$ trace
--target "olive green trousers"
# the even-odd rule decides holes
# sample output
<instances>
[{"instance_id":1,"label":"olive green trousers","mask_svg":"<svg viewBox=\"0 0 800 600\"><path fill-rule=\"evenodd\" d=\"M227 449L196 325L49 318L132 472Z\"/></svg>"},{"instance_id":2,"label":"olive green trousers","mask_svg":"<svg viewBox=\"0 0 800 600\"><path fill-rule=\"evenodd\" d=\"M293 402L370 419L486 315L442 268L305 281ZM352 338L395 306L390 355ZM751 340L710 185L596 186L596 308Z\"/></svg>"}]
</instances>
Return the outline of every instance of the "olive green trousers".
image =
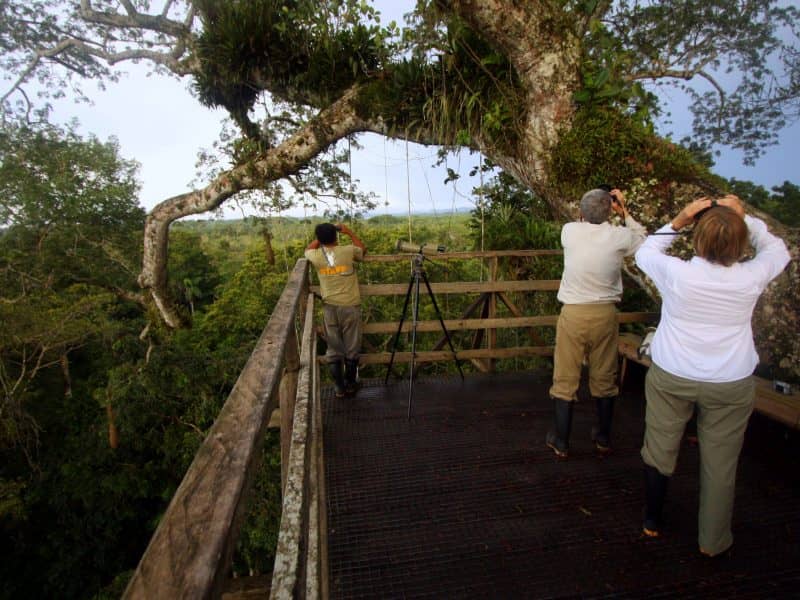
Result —
<instances>
[{"instance_id":1,"label":"olive green trousers","mask_svg":"<svg viewBox=\"0 0 800 600\"><path fill-rule=\"evenodd\" d=\"M737 466L747 424L753 408L755 387L753 377L748 377L734 382L714 383L701 382L674 376L653 363L648 372L645 383L646 405L646 429L641 454L645 463L655 468L664 475L671 476L674 471L685 426L697 405L697 431L700 455L700 495L698 519L698 542L701 550L710 555L720 554L734 543L731 528Z\"/></svg>"}]
</instances>

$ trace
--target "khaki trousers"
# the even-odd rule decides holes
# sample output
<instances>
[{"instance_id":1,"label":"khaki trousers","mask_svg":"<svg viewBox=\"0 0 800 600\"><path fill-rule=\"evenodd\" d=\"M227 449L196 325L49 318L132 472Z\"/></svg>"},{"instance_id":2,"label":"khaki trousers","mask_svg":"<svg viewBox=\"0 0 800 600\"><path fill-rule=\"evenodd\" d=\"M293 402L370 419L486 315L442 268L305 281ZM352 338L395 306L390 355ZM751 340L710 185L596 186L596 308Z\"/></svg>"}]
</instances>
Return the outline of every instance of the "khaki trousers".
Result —
<instances>
[{"instance_id":1,"label":"khaki trousers","mask_svg":"<svg viewBox=\"0 0 800 600\"><path fill-rule=\"evenodd\" d=\"M699 382L672 375L653 363L648 372L645 383L646 405L646 427L643 447L641 453L644 462L668 476L674 472L684 428L697 405L697 430L700 454L700 497L698 519L698 544L703 551L713 555L727 550L733 542L731 527L737 466L747 424L754 405L755 390L753 377L748 377L734 382L718 383Z\"/></svg>"},{"instance_id":2,"label":"khaki trousers","mask_svg":"<svg viewBox=\"0 0 800 600\"><path fill-rule=\"evenodd\" d=\"M550 396L564 400L574 401L580 383L581 371L584 356L588 356L590 393L594 397L612 397L618 394L617 378L618 326L615 305L610 303L604 304L567 304L563 306L557 322L553 380Z\"/></svg>"},{"instance_id":3,"label":"khaki trousers","mask_svg":"<svg viewBox=\"0 0 800 600\"><path fill-rule=\"evenodd\" d=\"M361 343L361 306L342 306L323 304L323 311L324 325L327 342L327 348L326 355L328 362L335 362L344 358L348 360L358 359Z\"/></svg>"}]
</instances>

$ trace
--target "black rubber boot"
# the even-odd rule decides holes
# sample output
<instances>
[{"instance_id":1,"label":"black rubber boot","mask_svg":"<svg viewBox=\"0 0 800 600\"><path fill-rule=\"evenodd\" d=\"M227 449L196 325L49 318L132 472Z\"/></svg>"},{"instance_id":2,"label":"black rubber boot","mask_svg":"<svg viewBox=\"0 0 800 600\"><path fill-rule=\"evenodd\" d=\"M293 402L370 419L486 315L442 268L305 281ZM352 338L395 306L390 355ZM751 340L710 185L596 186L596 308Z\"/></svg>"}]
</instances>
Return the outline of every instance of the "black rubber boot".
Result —
<instances>
[{"instance_id":1,"label":"black rubber boot","mask_svg":"<svg viewBox=\"0 0 800 600\"><path fill-rule=\"evenodd\" d=\"M602 454L606 454L611 452L610 441L610 435L615 401L616 397L609 397L595 398L596 404L597 420L597 424L592 430L592 439L598 452Z\"/></svg>"},{"instance_id":2,"label":"black rubber boot","mask_svg":"<svg viewBox=\"0 0 800 600\"><path fill-rule=\"evenodd\" d=\"M334 362L329 363L329 369L334 381L335 389L335 395L337 398L341 398L345 396L346 390L342 363L339 359Z\"/></svg>"},{"instance_id":3,"label":"black rubber boot","mask_svg":"<svg viewBox=\"0 0 800 600\"><path fill-rule=\"evenodd\" d=\"M649 537L657 537L661 535L663 508L669 480L669 477L662 474L655 468L649 465L645 465L644 475L645 477L645 487L646 503L644 515L643 534Z\"/></svg>"},{"instance_id":4,"label":"black rubber boot","mask_svg":"<svg viewBox=\"0 0 800 600\"><path fill-rule=\"evenodd\" d=\"M355 395L359 387L358 378L358 369L359 361L357 357L356 359L345 359L345 390L348 395Z\"/></svg>"},{"instance_id":5,"label":"black rubber boot","mask_svg":"<svg viewBox=\"0 0 800 600\"><path fill-rule=\"evenodd\" d=\"M553 398L554 404L554 430L549 431L546 437L546 445L553 450L558 458L565 459L568 457L569 442L571 427L574 402L564 400L557 398Z\"/></svg>"}]
</instances>

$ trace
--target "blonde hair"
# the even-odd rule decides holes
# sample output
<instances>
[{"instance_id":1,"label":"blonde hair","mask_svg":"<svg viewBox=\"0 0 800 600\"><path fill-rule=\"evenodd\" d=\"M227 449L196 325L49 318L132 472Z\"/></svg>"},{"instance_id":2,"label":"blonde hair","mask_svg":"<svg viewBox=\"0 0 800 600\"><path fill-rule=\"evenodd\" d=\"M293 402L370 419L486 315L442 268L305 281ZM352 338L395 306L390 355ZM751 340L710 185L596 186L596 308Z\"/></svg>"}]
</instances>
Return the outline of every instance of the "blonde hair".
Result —
<instances>
[{"instance_id":1,"label":"blonde hair","mask_svg":"<svg viewBox=\"0 0 800 600\"><path fill-rule=\"evenodd\" d=\"M693 243L697 255L713 263L729 266L737 262L744 256L748 246L748 229L743 219L730 208L723 206L717 206L708 210L700 219L693 230Z\"/></svg>"}]
</instances>

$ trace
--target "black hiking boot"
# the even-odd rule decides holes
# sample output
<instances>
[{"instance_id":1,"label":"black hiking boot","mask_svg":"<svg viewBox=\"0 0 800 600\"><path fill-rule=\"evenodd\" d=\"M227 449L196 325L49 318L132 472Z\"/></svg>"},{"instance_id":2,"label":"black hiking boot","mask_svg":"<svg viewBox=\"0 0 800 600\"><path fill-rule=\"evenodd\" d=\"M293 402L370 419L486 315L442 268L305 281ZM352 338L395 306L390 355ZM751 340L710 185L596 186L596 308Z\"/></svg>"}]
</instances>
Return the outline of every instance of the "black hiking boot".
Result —
<instances>
[{"instance_id":1,"label":"black hiking boot","mask_svg":"<svg viewBox=\"0 0 800 600\"><path fill-rule=\"evenodd\" d=\"M560 459L566 459L568 455L573 408L574 402L564 400L557 398L553 398L554 404L554 429L548 432L546 438L546 446L553 450L556 456Z\"/></svg>"}]
</instances>

